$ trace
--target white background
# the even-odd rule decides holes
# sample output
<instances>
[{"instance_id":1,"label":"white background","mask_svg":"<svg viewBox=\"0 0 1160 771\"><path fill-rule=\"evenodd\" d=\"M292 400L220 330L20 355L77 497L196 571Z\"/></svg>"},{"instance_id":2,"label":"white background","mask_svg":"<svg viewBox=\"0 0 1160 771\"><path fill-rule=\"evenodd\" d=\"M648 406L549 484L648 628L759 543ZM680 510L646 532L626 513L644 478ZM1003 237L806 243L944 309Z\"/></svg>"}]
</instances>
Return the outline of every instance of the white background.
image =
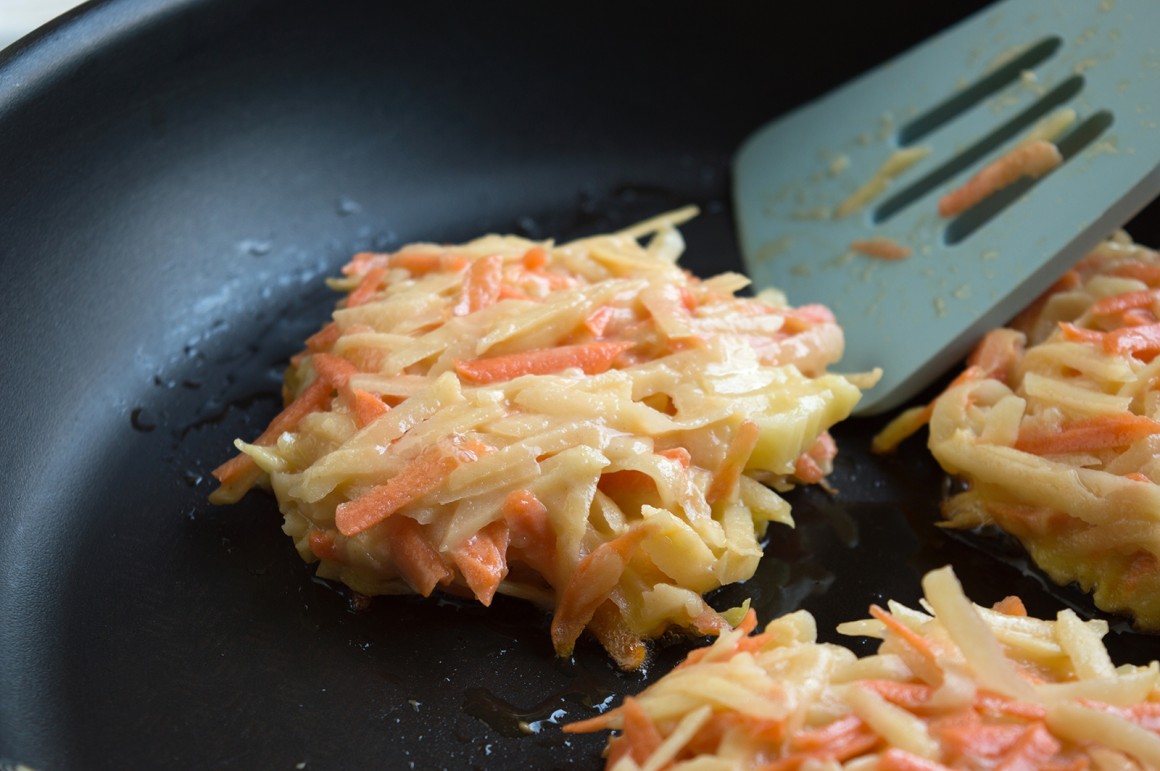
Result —
<instances>
[{"instance_id":1,"label":"white background","mask_svg":"<svg viewBox=\"0 0 1160 771\"><path fill-rule=\"evenodd\" d=\"M82 0L0 0L0 49L74 6L79 5Z\"/></svg>"}]
</instances>

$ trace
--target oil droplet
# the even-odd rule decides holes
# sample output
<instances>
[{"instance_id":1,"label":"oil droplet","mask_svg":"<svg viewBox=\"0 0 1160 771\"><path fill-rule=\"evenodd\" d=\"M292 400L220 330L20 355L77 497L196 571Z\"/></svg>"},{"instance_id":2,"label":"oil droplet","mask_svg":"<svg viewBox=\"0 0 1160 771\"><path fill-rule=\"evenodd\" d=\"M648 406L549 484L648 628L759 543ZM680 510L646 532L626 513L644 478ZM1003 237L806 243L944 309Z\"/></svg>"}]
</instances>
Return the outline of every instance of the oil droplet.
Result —
<instances>
[{"instance_id":1,"label":"oil droplet","mask_svg":"<svg viewBox=\"0 0 1160 771\"><path fill-rule=\"evenodd\" d=\"M270 241L262 239L244 239L238 242L237 247L239 251L256 257L264 256L271 251L272 245Z\"/></svg>"},{"instance_id":2,"label":"oil droplet","mask_svg":"<svg viewBox=\"0 0 1160 771\"><path fill-rule=\"evenodd\" d=\"M146 433L153 431L157 428L156 424L149 420L144 416L144 407L138 407L133 409L130 415L130 421L133 429L139 432Z\"/></svg>"},{"instance_id":3,"label":"oil droplet","mask_svg":"<svg viewBox=\"0 0 1160 771\"><path fill-rule=\"evenodd\" d=\"M346 196L340 196L337 205L337 212L339 216L349 216L361 212L362 206L352 199Z\"/></svg>"},{"instance_id":4,"label":"oil droplet","mask_svg":"<svg viewBox=\"0 0 1160 771\"><path fill-rule=\"evenodd\" d=\"M186 485L190 487L197 487L203 480L203 476L195 471L187 470L182 473L182 478Z\"/></svg>"}]
</instances>

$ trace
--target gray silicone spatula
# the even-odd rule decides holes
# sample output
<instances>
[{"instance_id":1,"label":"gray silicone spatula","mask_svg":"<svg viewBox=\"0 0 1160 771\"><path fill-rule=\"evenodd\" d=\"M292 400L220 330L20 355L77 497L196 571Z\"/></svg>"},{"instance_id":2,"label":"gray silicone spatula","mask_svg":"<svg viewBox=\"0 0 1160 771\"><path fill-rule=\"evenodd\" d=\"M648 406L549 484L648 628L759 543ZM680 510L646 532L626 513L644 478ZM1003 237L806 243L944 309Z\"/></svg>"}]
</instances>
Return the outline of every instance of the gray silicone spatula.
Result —
<instances>
[{"instance_id":1,"label":"gray silicone spatula","mask_svg":"<svg viewBox=\"0 0 1160 771\"><path fill-rule=\"evenodd\" d=\"M1090 249L1147 204L1160 189L1160 0L1005 0L812 103L760 129L743 145L734 162L734 199L743 257L756 287L780 287L793 304L822 303L832 308L847 334L843 371L883 367L883 380L865 396L858 412L871 415L900 405L963 358L986 330L1006 323ZM939 216L939 199L1024 142L1034 130L1052 138L1064 162L1039 178L1024 177L956 216ZM850 245L875 239L871 252L902 245L910 256L889 260L853 251Z\"/></svg>"}]
</instances>

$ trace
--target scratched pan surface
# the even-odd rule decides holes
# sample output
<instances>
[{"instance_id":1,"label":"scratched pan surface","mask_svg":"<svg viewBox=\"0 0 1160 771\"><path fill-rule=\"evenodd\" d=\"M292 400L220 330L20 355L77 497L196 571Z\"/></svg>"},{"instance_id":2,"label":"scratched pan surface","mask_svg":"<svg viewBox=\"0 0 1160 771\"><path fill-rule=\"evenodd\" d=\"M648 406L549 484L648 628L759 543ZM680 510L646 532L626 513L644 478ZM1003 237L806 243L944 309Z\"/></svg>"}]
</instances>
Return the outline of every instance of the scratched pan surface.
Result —
<instances>
[{"instance_id":1,"label":"scratched pan surface","mask_svg":"<svg viewBox=\"0 0 1160 771\"><path fill-rule=\"evenodd\" d=\"M342 593L316 582L281 534L274 503L258 494L227 510L208 507L206 472L226 456L233 436L253 436L275 411L283 361L327 315L333 299L320 284L351 252L419 239L460 240L490 229L567 237L592 233L692 201L707 213L688 227L688 266L702 274L739 267L724 177L731 154L752 128L954 21L947 4L888 2L869 9L845 8L849 23L832 27L825 7L790 19L772 3L667 4L654 10L627 4L393 4L291 0L112 0L91 6L0 56L0 322L4 343L0 391L0 765L23 763L37 769L164 768L590 768L598 765L602 736L566 738L557 725L593 714L615 694L639 690L688 650L682 641L662 641L645 675L620 675L588 644L568 663L552 658L544 615L501 598L491 610L445 602L382 598L356 611ZM870 457L865 446L877 423L855 422L839 430L838 497L810 490L793 496L799 529L775 531L756 578L715 598L722 608L750 594L764 619L803 605L817 614L823 633L887 596L914 601L921 573L950 561L980 602L1018 591L1036 612L1092 608L1076 591L1048 589L1007 542L950 537L931 528L944 481L917 445L885 461ZM1160 653L1156 638L1131 634L1120 621L1110 643L1121 659L1139 661ZM1156 235L1157 212L1144 213L1137 232ZM880 15L899 20L873 35L862 34ZM754 83L768 90L768 103L754 103Z\"/></svg>"}]
</instances>

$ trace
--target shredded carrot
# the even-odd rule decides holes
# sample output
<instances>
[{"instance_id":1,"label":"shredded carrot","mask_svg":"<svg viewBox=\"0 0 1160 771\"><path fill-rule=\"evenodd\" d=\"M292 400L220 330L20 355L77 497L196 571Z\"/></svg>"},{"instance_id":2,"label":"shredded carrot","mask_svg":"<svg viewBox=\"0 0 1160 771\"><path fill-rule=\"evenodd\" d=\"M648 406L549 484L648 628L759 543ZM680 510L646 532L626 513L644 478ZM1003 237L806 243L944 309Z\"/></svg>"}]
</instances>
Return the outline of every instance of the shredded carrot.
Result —
<instances>
[{"instance_id":1,"label":"shredded carrot","mask_svg":"<svg viewBox=\"0 0 1160 771\"><path fill-rule=\"evenodd\" d=\"M638 701L632 697L627 697L624 703L622 740L628 744L631 756L638 763L644 763L662 743L662 736L655 723Z\"/></svg>"},{"instance_id":2,"label":"shredded carrot","mask_svg":"<svg viewBox=\"0 0 1160 771\"><path fill-rule=\"evenodd\" d=\"M757 444L760 434L760 428L752 421L743 421L734 433L727 450L725 459L714 475L706 492L706 500L711 504L735 495L739 485L740 477Z\"/></svg>"},{"instance_id":3,"label":"shredded carrot","mask_svg":"<svg viewBox=\"0 0 1160 771\"><path fill-rule=\"evenodd\" d=\"M491 523L474 534L450 555L477 599L485 606L489 606L500 584L508 572L506 556L510 533L506 524L502 520Z\"/></svg>"},{"instance_id":4,"label":"shredded carrot","mask_svg":"<svg viewBox=\"0 0 1160 771\"><path fill-rule=\"evenodd\" d=\"M892 239L881 237L853 240L849 246L850 250L858 254L887 261L897 261L909 257L912 253L911 248Z\"/></svg>"},{"instance_id":5,"label":"shredded carrot","mask_svg":"<svg viewBox=\"0 0 1160 771\"><path fill-rule=\"evenodd\" d=\"M1160 351L1160 323L1138 326L1126 327L1114 330L1105 334L1103 338L1103 346L1105 351L1109 353L1127 353L1143 361L1151 361Z\"/></svg>"},{"instance_id":6,"label":"shredded carrot","mask_svg":"<svg viewBox=\"0 0 1160 771\"><path fill-rule=\"evenodd\" d=\"M933 689L930 685L923 683L916 683L888 680L868 680L859 682L860 686L865 687L877 693L889 702L910 710L917 710L925 706L933 693Z\"/></svg>"},{"instance_id":7,"label":"shredded carrot","mask_svg":"<svg viewBox=\"0 0 1160 771\"><path fill-rule=\"evenodd\" d=\"M1160 433L1160 422L1133 413L1117 413L1095 417L1058 428L1021 428L1014 445L1015 449L1037 455L1049 455L1084 452L1127 446L1154 434Z\"/></svg>"},{"instance_id":8,"label":"shredded carrot","mask_svg":"<svg viewBox=\"0 0 1160 771\"><path fill-rule=\"evenodd\" d=\"M1010 616L1026 617L1028 613L1023 601L1018 596L1010 595L993 604L992 609L1000 613Z\"/></svg>"},{"instance_id":9,"label":"shredded carrot","mask_svg":"<svg viewBox=\"0 0 1160 771\"><path fill-rule=\"evenodd\" d=\"M620 342L596 342L534 350L489 358L455 362L455 368L460 377L473 383L484 384L507 381L523 375L542 375L558 373L570 368L580 368L585 374L592 375L603 373L611 367L616 357L633 347L635 343L624 341Z\"/></svg>"},{"instance_id":10,"label":"shredded carrot","mask_svg":"<svg viewBox=\"0 0 1160 771\"><path fill-rule=\"evenodd\" d=\"M453 577L453 573L444 563L438 552L428 541L424 533L422 525L410 517L404 515L390 518L384 523L386 541L389 545L391 558L403 578L416 592L425 597L430 595L436 585L449 583Z\"/></svg>"},{"instance_id":11,"label":"shredded carrot","mask_svg":"<svg viewBox=\"0 0 1160 771\"><path fill-rule=\"evenodd\" d=\"M1152 287L1160 286L1160 262L1150 262L1128 261L1109 269L1108 274L1116 276L1137 279Z\"/></svg>"},{"instance_id":12,"label":"shredded carrot","mask_svg":"<svg viewBox=\"0 0 1160 771\"><path fill-rule=\"evenodd\" d=\"M516 300L535 301L532 297L523 292L518 289L507 284L500 285L498 297L499 300L515 299Z\"/></svg>"},{"instance_id":13,"label":"shredded carrot","mask_svg":"<svg viewBox=\"0 0 1160 771\"><path fill-rule=\"evenodd\" d=\"M1080 327L1074 324L1067 322L1059 322L1059 327L1065 340L1072 342L1097 343L1102 344L1105 336L1105 333Z\"/></svg>"},{"instance_id":14,"label":"shredded carrot","mask_svg":"<svg viewBox=\"0 0 1160 771\"><path fill-rule=\"evenodd\" d=\"M1060 742L1054 738L1043 723L1036 723L1027 727L1015 743L1002 757L995 769L999 771L1038 771L1043 768L1045 763L1053 758L1061 748Z\"/></svg>"},{"instance_id":15,"label":"shredded carrot","mask_svg":"<svg viewBox=\"0 0 1160 771\"><path fill-rule=\"evenodd\" d=\"M1157 323L1157 317L1151 310L1139 308L1137 309L1129 309L1120 314L1119 321L1122 326L1143 326Z\"/></svg>"},{"instance_id":16,"label":"shredded carrot","mask_svg":"<svg viewBox=\"0 0 1160 771\"><path fill-rule=\"evenodd\" d=\"M320 377L309 386L277 415L253 444L266 446L274 442L282 433L293 430L304 416L322 408L331 398L332 386ZM222 488L240 489L242 494L260 478L261 472L251 457L244 454L240 454L215 469L212 473L218 480Z\"/></svg>"},{"instance_id":17,"label":"shredded carrot","mask_svg":"<svg viewBox=\"0 0 1160 771\"><path fill-rule=\"evenodd\" d=\"M992 194L1014 183L1024 177L1039 178L1061 164L1062 157L1057 147L1052 143L1040 140L1018 146L986 166L960 187L943 196L938 203L938 213L943 217L955 216L971 208Z\"/></svg>"},{"instance_id":18,"label":"shredded carrot","mask_svg":"<svg viewBox=\"0 0 1160 771\"><path fill-rule=\"evenodd\" d=\"M976 694L975 703L975 709L984 714L1019 718L1029 720L1042 720L1046 714L1046 709L1042 705L1019 701L1006 696L987 691L980 691Z\"/></svg>"},{"instance_id":19,"label":"shredded carrot","mask_svg":"<svg viewBox=\"0 0 1160 771\"><path fill-rule=\"evenodd\" d=\"M818 728L796 731L790 738L790 747L797 752L822 750L839 743L849 735L863 730L866 726L862 719L852 714L835 720Z\"/></svg>"},{"instance_id":20,"label":"shredded carrot","mask_svg":"<svg viewBox=\"0 0 1160 771\"><path fill-rule=\"evenodd\" d=\"M584 321L584 325L595 338L602 337L608 324L615 314L615 307L608 305L604 305L597 308L587 315Z\"/></svg>"},{"instance_id":21,"label":"shredded carrot","mask_svg":"<svg viewBox=\"0 0 1160 771\"><path fill-rule=\"evenodd\" d=\"M475 459L462 451L434 447L419 455L386 483L374 487L358 498L337 505L335 521L338 529L343 535L354 535L378 524L402 508L438 487L462 462Z\"/></svg>"},{"instance_id":22,"label":"shredded carrot","mask_svg":"<svg viewBox=\"0 0 1160 771\"><path fill-rule=\"evenodd\" d=\"M686 470L690 468L692 460L690 452L685 447L677 447L657 452L656 454L674 461L680 465Z\"/></svg>"},{"instance_id":23,"label":"shredded carrot","mask_svg":"<svg viewBox=\"0 0 1160 771\"><path fill-rule=\"evenodd\" d=\"M1089 309L1094 316L1102 316L1119 315L1128 310L1146 308L1150 307L1158 298L1155 290L1141 290L1104 297L1094 302Z\"/></svg>"},{"instance_id":24,"label":"shredded carrot","mask_svg":"<svg viewBox=\"0 0 1160 771\"><path fill-rule=\"evenodd\" d=\"M554 584L556 572L556 538L550 523L546 506L531 492L525 489L517 489L507 495L502 505L505 521L509 526L511 548L518 551L522 560Z\"/></svg>"},{"instance_id":25,"label":"shredded carrot","mask_svg":"<svg viewBox=\"0 0 1160 771\"><path fill-rule=\"evenodd\" d=\"M317 353L311 358L312 365L319 378L329 383L338 391L345 391L352 376L359 373L358 369L349 361L339 356L327 353Z\"/></svg>"},{"instance_id":26,"label":"shredded carrot","mask_svg":"<svg viewBox=\"0 0 1160 771\"><path fill-rule=\"evenodd\" d=\"M379 417L387 413L390 408L376 395L361 389L354 389L352 393L353 401L353 409L357 426L361 429L373 422Z\"/></svg>"},{"instance_id":27,"label":"shredded carrot","mask_svg":"<svg viewBox=\"0 0 1160 771\"><path fill-rule=\"evenodd\" d=\"M535 271L544 269L547 264L547 252L542 246L533 246L526 251L522 258L522 264L526 269Z\"/></svg>"},{"instance_id":28,"label":"shredded carrot","mask_svg":"<svg viewBox=\"0 0 1160 771\"><path fill-rule=\"evenodd\" d=\"M616 538L601 544L581 560L560 595L551 624L551 634L554 646L558 655L567 656L572 652L575 642L590 620L598 607L617 584L633 552L648 532L646 528L637 525Z\"/></svg>"},{"instance_id":29,"label":"shredded carrot","mask_svg":"<svg viewBox=\"0 0 1160 771\"><path fill-rule=\"evenodd\" d=\"M815 729L799 731L791 736L789 744L793 752L784 758L762 767L763 771L795 771L810 762L841 761L864 754L879 744L881 740L858 716L850 715Z\"/></svg>"},{"instance_id":30,"label":"shredded carrot","mask_svg":"<svg viewBox=\"0 0 1160 771\"><path fill-rule=\"evenodd\" d=\"M308 544L311 551L317 558L333 561L342 561L342 554L338 547L336 540L337 533L333 531L315 529L310 532L308 539Z\"/></svg>"},{"instance_id":31,"label":"shredded carrot","mask_svg":"<svg viewBox=\"0 0 1160 771\"><path fill-rule=\"evenodd\" d=\"M501 255L493 255L473 261L464 279L461 299L453 310L454 315L460 316L476 312L494 304L499 300L502 281L503 259Z\"/></svg>"},{"instance_id":32,"label":"shredded carrot","mask_svg":"<svg viewBox=\"0 0 1160 771\"><path fill-rule=\"evenodd\" d=\"M360 252L353 255L346 265L340 270L345 276L359 275L363 275L369 267L380 264L386 263L389 259L389 255L384 253L366 252Z\"/></svg>"},{"instance_id":33,"label":"shredded carrot","mask_svg":"<svg viewBox=\"0 0 1160 771\"><path fill-rule=\"evenodd\" d=\"M679 291L681 302L684 308L691 313L695 311L699 305L698 299L690 289L686 286L680 286Z\"/></svg>"},{"instance_id":34,"label":"shredded carrot","mask_svg":"<svg viewBox=\"0 0 1160 771\"><path fill-rule=\"evenodd\" d=\"M937 661L937 657L929 642L925 638L897 619L888 611L875 604L870 606L871 615L883 623L889 631L895 635L904 646L904 650L912 652L913 656L904 657L918 676L928 683L936 684L942 680L942 671Z\"/></svg>"},{"instance_id":35,"label":"shredded carrot","mask_svg":"<svg viewBox=\"0 0 1160 771\"><path fill-rule=\"evenodd\" d=\"M379 265L369 269L364 275L359 284L348 296L346 300L346 307L351 308L364 304L371 299L379 287L388 270L386 266Z\"/></svg>"},{"instance_id":36,"label":"shredded carrot","mask_svg":"<svg viewBox=\"0 0 1160 771\"><path fill-rule=\"evenodd\" d=\"M306 348L310 351L316 353L322 351L330 350L334 345L342 334L342 330L335 321L331 321L315 333L306 339Z\"/></svg>"},{"instance_id":37,"label":"shredded carrot","mask_svg":"<svg viewBox=\"0 0 1160 771\"><path fill-rule=\"evenodd\" d=\"M968 358L968 364L979 367L987 377L1006 383L1023 353L1025 338L1023 334L1008 328L998 328L987 333Z\"/></svg>"},{"instance_id":38,"label":"shredded carrot","mask_svg":"<svg viewBox=\"0 0 1160 771\"><path fill-rule=\"evenodd\" d=\"M815 484L822 481L826 473L823 464L829 464L835 456L837 450L835 442L828 432L824 431L817 438L809 450L798 457L795 463L794 475L803 482L809 484Z\"/></svg>"},{"instance_id":39,"label":"shredded carrot","mask_svg":"<svg viewBox=\"0 0 1160 771\"><path fill-rule=\"evenodd\" d=\"M878 771L954 771L951 768L935 761L928 760L901 749L892 748L885 751L880 757L877 766Z\"/></svg>"},{"instance_id":40,"label":"shredded carrot","mask_svg":"<svg viewBox=\"0 0 1160 771\"><path fill-rule=\"evenodd\" d=\"M437 271L454 273L463 270L467 264L466 260L463 256L454 254L443 254L427 251L409 251L395 254L390 259L391 267L405 269L413 276L421 276Z\"/></svg>"},{"instance_id":41,"label":"shredded carrot","mask_svg":"<svg viewBox=\"0 0 1160 771\"><path fill-rule=\"evenodd\" d=\"M1123 475L1124 478L1139 482L1150 483L1153 481L1149 477L1141 472L1131 472Z\"/></svg>"}]
</instances>

